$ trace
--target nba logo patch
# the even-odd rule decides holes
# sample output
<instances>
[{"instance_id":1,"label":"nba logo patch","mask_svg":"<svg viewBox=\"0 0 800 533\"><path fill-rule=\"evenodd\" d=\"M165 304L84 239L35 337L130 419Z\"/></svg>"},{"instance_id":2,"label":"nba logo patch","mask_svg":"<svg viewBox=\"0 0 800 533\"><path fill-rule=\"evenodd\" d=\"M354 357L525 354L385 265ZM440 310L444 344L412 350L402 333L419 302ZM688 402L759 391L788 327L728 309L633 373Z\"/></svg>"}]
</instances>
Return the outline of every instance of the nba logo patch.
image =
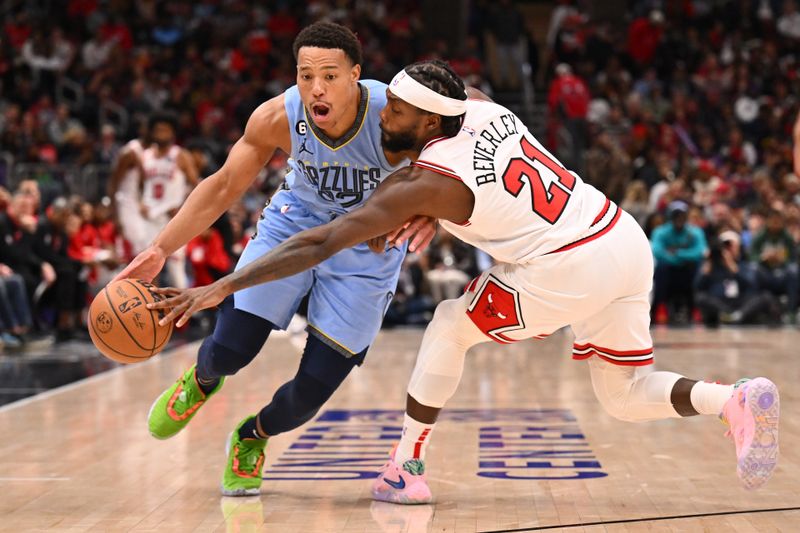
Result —
<instances>
[{"instance_id":1,"label":"nba logo patch","mask_svg":"<svg viewBox=\"0 0 800 533\"><path fill-rule=\"evenodd\" d=\"M462 131L466 132L468 134L472 137L473 137L476 135L476 131L470 127L464 126L463 128L462 126Z\"/></svg>"},{"instance_id":2,"label":"nba logo patch","mask_svg":"<svg viewBox=\"0 0 800 533\"><path fill-rule=\"evenodd\" d=\"M280 208L280 212L283 214L287 213L290 208L290 205L286 204Z\"/></svg>"}]
</instances>

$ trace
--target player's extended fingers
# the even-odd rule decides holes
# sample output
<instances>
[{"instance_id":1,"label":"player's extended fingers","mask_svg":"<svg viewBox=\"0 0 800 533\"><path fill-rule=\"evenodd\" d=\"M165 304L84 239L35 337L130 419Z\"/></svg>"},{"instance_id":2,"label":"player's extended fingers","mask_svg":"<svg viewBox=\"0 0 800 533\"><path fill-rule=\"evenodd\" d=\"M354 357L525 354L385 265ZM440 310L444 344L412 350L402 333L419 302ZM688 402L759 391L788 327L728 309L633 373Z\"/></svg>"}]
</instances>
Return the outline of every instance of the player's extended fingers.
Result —
<instances>
[{"instance_id":1,"label":"player's extended fingers","mask_svg":"<svg viewBox=\"0 0 800 533\"><path fill-rule=\"evenodd\" d=\"M179 306L191 300L186 292L182 292L175 296L166 298L162 300L149 303L145 306L149 309L168 309L173 310Z\"/></svg>"},{"instance_id":2,"label":"player's extended fingers","mask_svg":"<svg viewBox=\"0 0 800 533\"><path fill-rule=\"evenodd\" d=\"M153 287L149 290L154 293L171 297L182 293L186 290L173 287Z\"/></svg>"},{"instance_id":3,"label":"player's extended fingers","mask_svg":"<svg viewBox=\"0 0 800 533\"><path fill-rule=\"evenodd\" d=\"M174 296L151 302L145 306L149 309L165 309L174 307L184 301L183 294L179 294Z\"/></svg>"},{"instance_id":4,"label":"player's extended fingers","mask_svg":"<svg viewBox=\"0 0 800 533\"><path fill-rule=\"evenodd\" d=\"M395 241L398 246L410 238L414 237L421 232L425 232L429 223L428 217L421 217L417 216L411 220L397 237Z\"/></svg>"},{"instance_id":5,"label":"player's extended fingers","mask_svg":"<svg viewBox=\"0 0 800 533\"><path fill-rule=\"evenodd\" d=\"M436 232L435 226L426 226L416 233L416 234L409 246L410 251L418 253L422 253L429 245L435 236Z\"/></svg>"},{"instance_id":6,"label":"player's extended fingers","mask_svg":"<svg viewBox=\"0 0 800 533\"><path fill-rule=\"evenodd\" d=\"M411 237L415 234L418 228L414 225L417 223L408 224L399 230L397 230L397 235L389 242L393 246L400 246Z\"/></svg>"},{"instance_id":7,"label":"player's extended fingers","mask_svg":"<svg viewBox=\"0 0 800 533\"><path fill-rule=\"evenodd\" d=\"M184 312L191 305L191 301L185 301L175 306L159 321L159 325L163 326L174 320Z\"/></svg>"},{"instance_id":8,"label":"player's extended fingers","mask_svg":"<svg viewBox=\"0 0 800 533\"><path fill-rule=\"evenodd\" d=\"M397 238L399 234L405 230L410 225L410 221L390 232L386 236L387 241L390 245L394 245Z\"/></svg>"},{"instance_id":9,"label":"player's extended fingers","mask_svg":"<svg viewBox=\"0 0 800 533\"><path fill-rule=\"evenodd\" d=\"M203 306L198 305L197 301L194 301L191 306L186 309L180 319L176 322L175 326L179 328L183 326L190 318L192 316L197 312L203 309Z\"/></svg>"}]
</instances>

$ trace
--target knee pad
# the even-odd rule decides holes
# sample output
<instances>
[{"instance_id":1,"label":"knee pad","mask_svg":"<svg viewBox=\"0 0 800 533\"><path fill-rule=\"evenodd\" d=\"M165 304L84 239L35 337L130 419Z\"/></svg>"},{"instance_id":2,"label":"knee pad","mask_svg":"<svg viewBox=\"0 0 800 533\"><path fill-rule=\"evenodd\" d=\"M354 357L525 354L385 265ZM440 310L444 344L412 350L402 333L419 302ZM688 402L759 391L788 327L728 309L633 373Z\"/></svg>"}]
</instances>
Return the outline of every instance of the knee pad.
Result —
<instances>
[{"instance_id":1,"label":"knee pad","mask_svg":"<svg viewBox=\"0 0 800 533\"><path fill-rule=\"evenodd\" d=\"M458 299L442 301L437 307L433 319L427 327L407 391L418 402L431 407L443 407L446 402L455 392L461 378L465 356L468 349L476 344L490 341L466 315L466 296Z\"/></svg>"},{"instance_id":2,"label":"knee pad","mask_svg":"<svg viewBox=\"0 0 800 533\"><path fill-rule=\"evenodd\" d=\"M260 411L258 415L261 427L268 435L273 436L297 428L315 416L321 407L330 397L336 388L328 385L301 370L292 380L284 384L276 391L271 403Z\"/></svg>"},{"instance_id":3,"label":"knee pad","mask_svg":"<svg viewBox=\"0 0 800 533\"><path fill-rule=\"evenodd\" d=\"M243 351L230 348L215 341L213 336L206 338L201 345L198 354L197 370L200 375L205 378L214 378L232 375L251 362L254 357L258 354L258 350L254 351Z\"/></svg>"},{"instance_id":4,"label":"knee pad","mask_svg":"<svg viewBox=\"0 0 800 533\"><path fill-rule=\"evenodd\" d=\"M426 331L426 336L429 330L438 332L438 336L449 343L462 347L466 350L477 344L487 342L492 339L479 329L466 313L472 294L466 294L458 299L446 300L439 303L436 308L432 319Z\"/></svg>"},{"instance_id":5,"label":"knee pad","mask_svg":"<svg viewBox=\"0 0 800 533\"><path fill-rule=\"evenodd\" d=\"M335 391L352 369L363 360L367 349L348 358L313 335L309 335L298 371L294 378L279 388L269 405L262 409L258 415L261 426L267 435L275 435L294 429L314 417L319 410Z\"/></svg>"},{"instance_id":6,"label":"knee pad","mask_svg":"<svg viewBox=\"0 0 800 533\"><path fill-rule=\"evenodd\" d=\"M618 420L629 422L636 422L635 418L630 415L628 407L629 403L628 399L628 395L624 389L616 389L618 390L609 391L605 394L597 394L597 398L600 403L607 414Z\"/></svg>"},{"instance_id":7,"label":"knee pad","mask_svg":"<svg viewBox=\"0 0 800 533\"><path fill-rule=\"evenodd\" d=\"M366 356L367 348L358 353L348 357L319 338L313 333L309 333L298 372L298 376L304 375L317 380L333 390L337 388L355 366L360 365Z\"/></svg>"},{"instance_id":8,"label":"knee pad","mask_svg":"<svg viewBox=\"0 0 800 533\"><path fill-rule=\"evenodd\" d=\"M233 297L229 296L221 304L213 334L204 340L198 352L198 370L201 376L208 378L213 378L225 375L232 375L252 361L262 348L274 326L271 322L249 313L235 309Z\"/></svg>"},{"instance_id":9,"label":"knee pad","mask_svg":"<svg viewBox=\"0 0 800 533\"><path fill-rule=\"evenodd\" d=\"M326 384L301 370L292 381L286 385L290 385L288 392L290 411L295 418L307 420L314 416L325 402L326 402L337 388Z\"/></svg>"},{"instance_id":10,"label":"knee pad","mask_svg":"<svg viewBox=\"0 0 800 533\"><path fill-rule=\"evenodd\" d=\"M617 419L628 422L643 422L679 416L670 401L670 393L674 384L681 376L675 373L662 371L655 372L650 369L614 365L594 358L589 360L592 383L597 398L607 413Z\"/></svg>"}]
</instances>

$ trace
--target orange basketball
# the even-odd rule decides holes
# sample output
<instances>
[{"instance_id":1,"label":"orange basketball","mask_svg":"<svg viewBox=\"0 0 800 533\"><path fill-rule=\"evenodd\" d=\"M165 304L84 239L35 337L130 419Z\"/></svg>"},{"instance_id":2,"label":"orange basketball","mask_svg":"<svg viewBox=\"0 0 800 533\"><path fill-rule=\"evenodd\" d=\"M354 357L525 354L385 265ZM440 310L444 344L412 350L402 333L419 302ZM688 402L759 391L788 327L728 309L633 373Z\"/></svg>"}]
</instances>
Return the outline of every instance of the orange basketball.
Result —
<instances>
[{"instance_id":1,"label":"orange basketball","mask_svg":"<svg viewBox=\"0 0 800 533\"><path fill-rule=\"evenodd\" d=\"M109 359L124 363L134 363L144 361L161 351L170 338L173 328L172 322L164 326L159 326L158 321L165 315L164 310L149 310L144 306L148 303L160 301L163 297L151 292L153 285L139 280L125 279L108 284L94 299L90 307L88 319L88 327L91 338L98 350Z\"/></svg>"}]
</instances>

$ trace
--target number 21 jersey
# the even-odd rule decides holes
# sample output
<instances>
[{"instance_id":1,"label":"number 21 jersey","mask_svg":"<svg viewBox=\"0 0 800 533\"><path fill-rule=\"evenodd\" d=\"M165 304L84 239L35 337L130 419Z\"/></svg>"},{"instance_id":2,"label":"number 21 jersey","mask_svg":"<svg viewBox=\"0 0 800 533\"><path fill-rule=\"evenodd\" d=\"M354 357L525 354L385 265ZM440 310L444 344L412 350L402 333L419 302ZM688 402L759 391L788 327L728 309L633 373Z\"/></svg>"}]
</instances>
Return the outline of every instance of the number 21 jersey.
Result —
<instances>
[{"instance_id":1,"label":"number 21 jersey","mask_svg":"<svg viewBox=\"0 0 800 533\"><path fill-rule=\"evenodd\" d=\"M564 250L597 237L610 229L619 217L619 209L599 191L568 170L535 139L518 117L499 104L469 99L464 124L455 137L433 139L425 146L414 165L463 182L473 193L475 200L473 211L469 219L458 224L442 220L442 226L460 239L482 249L501 262L523 264L541 255Z\"/></svg>"}]
</instances>

